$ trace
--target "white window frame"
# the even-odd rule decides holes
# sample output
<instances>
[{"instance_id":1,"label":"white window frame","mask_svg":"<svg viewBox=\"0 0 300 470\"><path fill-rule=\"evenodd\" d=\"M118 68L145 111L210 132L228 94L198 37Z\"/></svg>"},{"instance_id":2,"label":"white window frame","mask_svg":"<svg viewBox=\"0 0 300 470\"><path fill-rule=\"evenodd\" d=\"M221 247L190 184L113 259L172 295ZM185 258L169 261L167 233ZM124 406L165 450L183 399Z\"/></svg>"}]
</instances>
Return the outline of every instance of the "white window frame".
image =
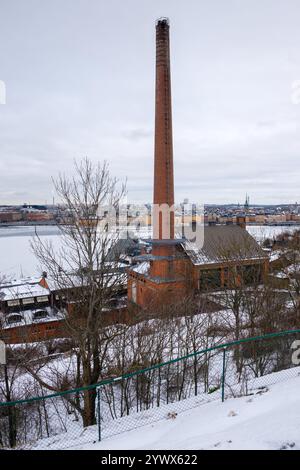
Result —
<instances>
[{"instance_id":1,"label":"white window frame","mask_svg":"<svg viewBox=\"0 0 300 470\"><path fill-rule=\"evenodd\" d=\"M7 302L7 306L9 306L7 307L16 306L20 305L20 300L18 299L14 299L12 300L8 300Z\"/></svg>"},{"instance_id":2,"label":"white window frame","mask_svg":"<svg viewBox=\"0 0 300 470\"><path fill-rule=\"evenodd\" d=\"M132 284L131 289L131 293L132 301L135 303L137 303L137 286L135 281L133 281Z\"/></svg>"},{"instance_id":3,"label":"white window frame","mask_svg":"<svg viewBox=\"0 0 300 470\"><path fill-rule=\"evenodd\" d=\"M37 297L36 298L36 299L38 303L47 302L49 301L48 296L39 296Z\"/></svg>"},{"instance_id":4,"label":"white window frame","mask_svg":"<svg viewBox=\"0 0 300 470\"><path fill-rule=\"evenodd\" d=\"M34 304L34 297L29 297L31 298L26 298L22 299L22 301L23 305Z\"/></svg>"}]
</instances>

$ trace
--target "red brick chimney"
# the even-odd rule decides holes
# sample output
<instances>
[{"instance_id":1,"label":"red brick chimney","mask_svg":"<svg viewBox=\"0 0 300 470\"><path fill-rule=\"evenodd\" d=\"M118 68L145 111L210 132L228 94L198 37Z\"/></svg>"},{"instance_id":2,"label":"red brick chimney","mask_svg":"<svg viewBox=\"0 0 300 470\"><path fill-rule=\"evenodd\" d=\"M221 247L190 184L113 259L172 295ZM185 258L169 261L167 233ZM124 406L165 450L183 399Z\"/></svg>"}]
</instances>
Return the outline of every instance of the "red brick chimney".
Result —
<instances>
[{"instance_id":1,"label":"red brick chimney","mask_svg":"<svg viewBox=\"0 0 300 470\"><path fill-rule=\"evenodd\" d=\"M157 21L156 26L156 88L155 111L155 139L154 162L154 185L153 204L165 204L171 207L174 205L174 188L173 165L172 119L171 92L170 61L169 28L168 19L162 18ZM153 230L154 238L163 239L163 228L169 233L169 238L174 239L174 213L173 210L167 220L162 221L162 217L154 217L153 224Z\"/></svg>"},{"instance_id":2,"label":"red brick chimney","mask_svg":"<svg viewBox=\"0 0 300 470\"><path fill-rule=\"evenodd\" d=\"M144 308L169 304L175 301L178 297L182 298L189 286L186 280L189 269L186 257L182 254L181 247L182 240L175 239L174 232L174 211L169 209L173 209L174 201L173 153L172 132L171 86L170 69L169 20L162 18L156 22L156 74L155 97L155 137L154 160L154 172L153 215L152 220L153 238L146 241L153 246L150 254L144 256L149 259L150 271L140 273L135 270L128 271L128 298L132 303ZM157 211L157 206L165 206L168 210L163 213Z\"/></svg>"},{"instance_id":3,"label":"red brick chimney","mask_svg":"<svg viewBox=\"0 0 300 470\"><path fill-rule=\"evenodd\" d=\"M156 24L156 77L155 100L155 137L154 160L153 227L153 243L152 254L154 258L151 268L152 277L173 278L173 263L165 259L174 255L174 246L167 242L174 239L174 212L169 210L174 204L173 150L172 125L171 89L170 58L169 29L169 21L165 18L160 18ZM158 206L164 205L166 212L158 211ZM158 242L162 239L162 243Z\"/></svg>"}]
</instances>

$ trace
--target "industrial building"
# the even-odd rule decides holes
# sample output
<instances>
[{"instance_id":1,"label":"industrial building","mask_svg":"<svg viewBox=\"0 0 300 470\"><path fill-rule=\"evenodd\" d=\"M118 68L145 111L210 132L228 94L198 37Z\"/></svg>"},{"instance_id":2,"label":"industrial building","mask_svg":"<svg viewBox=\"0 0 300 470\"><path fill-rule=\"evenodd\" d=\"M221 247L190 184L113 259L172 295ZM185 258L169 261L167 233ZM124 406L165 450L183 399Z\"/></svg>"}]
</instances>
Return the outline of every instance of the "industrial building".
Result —
<instances>
[{"instance_id":1,"label":"industrial building","mask_svg":"<svg viewBox=\"0 0 300 470\"><path fill-rule=\"evenodd\" d=\"M230 277L236 272L237 277L239 270L255 273L262 278L268 271L268 257L246 230L246 221L245 216L236 217L236 225L212 225L203 227L204 238L201 246L175 232L174 198L173 147L170 58L169 23L168 18L160 18L156 24L156 73L155 96L155 133L153 207L167 207L171 209L164 214L158 210L152 221L153 238L146 241L151 248L147 254L137 258L138 264L128 270L128 301L142 308L148 308L151 304L169 303L189 293L202 290L210 286L217 288L224 287L231 282Z\"/></svg>"}]
</instances>

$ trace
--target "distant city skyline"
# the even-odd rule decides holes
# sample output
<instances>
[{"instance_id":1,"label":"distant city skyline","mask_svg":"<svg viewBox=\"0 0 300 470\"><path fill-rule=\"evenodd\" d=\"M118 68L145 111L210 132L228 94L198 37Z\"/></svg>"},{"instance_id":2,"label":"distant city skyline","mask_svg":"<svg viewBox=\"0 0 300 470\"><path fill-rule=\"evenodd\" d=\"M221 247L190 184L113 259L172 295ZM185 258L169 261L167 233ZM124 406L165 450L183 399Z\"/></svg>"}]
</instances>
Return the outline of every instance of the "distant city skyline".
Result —
<instances>
[{"instance_id":1,"label":"distant city skyline","mask_svg":"<svg viewBox=\"0 0 300 470\"><path fill-rule=\"evenodd\" d=\"M128 178L128 202L152 201L153 172L155 47L154 24L157 17L167 16L170 20L175 180L175 195L177 203L185 198L204 204L244 203L246 192L250 198L250 204L293 204L299 200L300 108L292 99L293 87L300 78L300 60L299 55L300 33L298 22L300 11L300 0L246 0L242 2L235 0L214 0L210 2L162 0L142 1L60 0L31 0L2 2L0 24L0 81L5 84L6 104L0 104L0 167L1 175L0 204L52 204L53 194L51 176L56 177L59 171L70 173L74 160L87 156L94 161L107 159L113 175L121 179Z\"/></svg>"},{"instance_id":2,"label":"distant city skyline","mask_svg":"<svg viewBox=\"0 0 300 470\"><path fill-rule=\"evenodd\" d=\"M51 202L45 201L43 202L39 201L35 203L28 202L11 204L0 204L0 208L4 208L6 207L11 208L15 207L18 208L22 208L23 205L29 208L33 207L42 210L43 207L48 208L61 206L58 202ZM277 208L284 207L288 207L291 209L295 208L300 209L300 203L296 202L277 203L271 204L265 203L250 203L247 207L250 209L257 209L261 207L272 207ZM245 203L235 202L212 203L207 202L203 207L211 208L215 207L217 208L226 207L230 208L239 207L242 209L245 207ZM138 203L137 202L136 206L144 206L149 209L152 203L151 201L142 201ZM193 202L186 202L182 201L175 201L175 206L180 207L183 203L189 206L193 206ZM127 200L129 205L133 206L136 204L132 201Z\"/></svg>"}]
</instances>

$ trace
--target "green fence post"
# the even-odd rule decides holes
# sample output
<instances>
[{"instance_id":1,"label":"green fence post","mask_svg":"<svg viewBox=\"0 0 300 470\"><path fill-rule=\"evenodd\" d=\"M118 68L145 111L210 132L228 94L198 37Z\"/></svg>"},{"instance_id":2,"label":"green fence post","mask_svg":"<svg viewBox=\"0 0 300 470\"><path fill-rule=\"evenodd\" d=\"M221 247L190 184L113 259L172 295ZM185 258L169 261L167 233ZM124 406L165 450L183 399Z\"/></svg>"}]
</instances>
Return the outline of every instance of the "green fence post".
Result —
<instances>
[{"instance_id":1,"label":"green fence post","mask_svg":"<svg viewBox=\"0 0 300 470\"><path fill-rule=\"evenodd\" d=\"M97 390L97 405L98 423L98 440L100 443L101 439L101 409L100 405L101 397L101 385Z\"/></svg>"},{"instance_id":2,"label":"green fence post","mask_svg":"<svg viewBox=\"0 0 300 470\"><path fill-rule=\"evenodd\" d=\"M223 357L222 374L222 402L224 402L225 398L225 378L226 370L225 372L226 364L226 348L224 348L223 351Z\"/></svg>"}]
</instances>

